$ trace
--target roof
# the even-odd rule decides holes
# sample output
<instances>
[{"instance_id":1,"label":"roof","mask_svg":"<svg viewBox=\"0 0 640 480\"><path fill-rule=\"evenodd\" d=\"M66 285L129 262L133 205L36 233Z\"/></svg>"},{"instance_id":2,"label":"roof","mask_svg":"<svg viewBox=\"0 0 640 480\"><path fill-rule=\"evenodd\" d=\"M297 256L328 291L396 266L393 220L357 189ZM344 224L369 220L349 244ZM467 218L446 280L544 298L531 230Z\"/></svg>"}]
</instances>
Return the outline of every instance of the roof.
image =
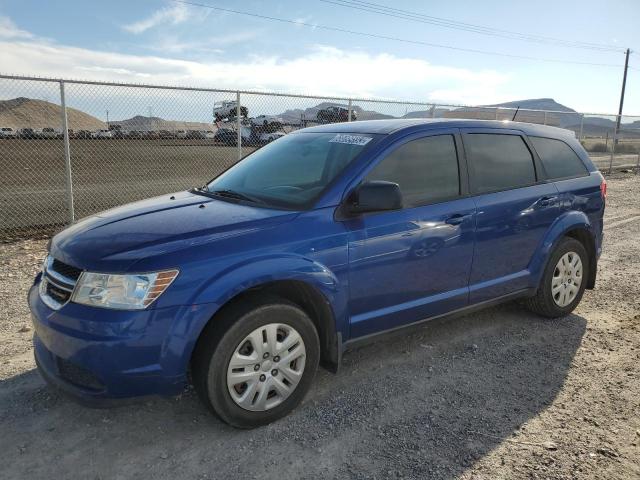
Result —
<instances>
[{"instance_id":1,"label":"roof","mask_svg":"<svg viewBox=\"0 0 640 480\"><path fill-rule=\"evenodd\" d=\"M438 118L436 119L397 119L371 120L337 123L316 126L303 129L297 132L356 133L381 134L390 134L406 128L421 126L426 130L441 128L484 128L520 130L528 135L548 135L556 137L575 136L574 131L549 126L519 122L484 120L470 119Z\"/></svg>"}]
</instances>

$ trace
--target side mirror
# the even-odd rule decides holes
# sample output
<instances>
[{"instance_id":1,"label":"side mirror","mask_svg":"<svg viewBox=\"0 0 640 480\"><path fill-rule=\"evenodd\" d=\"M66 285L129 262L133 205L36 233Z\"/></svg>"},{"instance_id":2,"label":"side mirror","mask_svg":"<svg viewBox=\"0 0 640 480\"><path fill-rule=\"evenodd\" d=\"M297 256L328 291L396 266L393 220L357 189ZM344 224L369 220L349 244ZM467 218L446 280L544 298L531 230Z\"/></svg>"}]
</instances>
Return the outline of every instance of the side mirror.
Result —
<instances>
[{"instance_id":1,"label":"side mirror","mask_svg":"<svg viewBox=\"0 0 640 480\"><path fill-rule=\"evenodd\" d=\"M397 210L402 208L402 195L398 184L385 181L371 181L359 185L349 196L345 208L346 212L352 215L369 212Z\"/></svg>"}]
</instances>

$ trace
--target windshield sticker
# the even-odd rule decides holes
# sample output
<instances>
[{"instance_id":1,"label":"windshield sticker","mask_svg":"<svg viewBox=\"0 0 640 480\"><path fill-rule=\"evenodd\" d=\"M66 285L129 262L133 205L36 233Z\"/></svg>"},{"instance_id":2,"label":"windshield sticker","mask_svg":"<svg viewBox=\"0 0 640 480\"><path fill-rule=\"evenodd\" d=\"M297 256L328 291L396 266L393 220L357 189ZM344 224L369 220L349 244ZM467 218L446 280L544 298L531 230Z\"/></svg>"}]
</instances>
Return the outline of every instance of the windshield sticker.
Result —
<instances>
[{"instance_id":1,"label":"windshield sticker","mask_svg":"<svg viewBox=\"0 0 640 480\"><path fill-rule=\"evenodd\" d=\"M358 145L363 146L367 144L368 142L372 140L372 137L368 137L359 135L343 134L338 134L328 142L333 143L339 143L353 145Z\"/></svg>"}]
</instances>

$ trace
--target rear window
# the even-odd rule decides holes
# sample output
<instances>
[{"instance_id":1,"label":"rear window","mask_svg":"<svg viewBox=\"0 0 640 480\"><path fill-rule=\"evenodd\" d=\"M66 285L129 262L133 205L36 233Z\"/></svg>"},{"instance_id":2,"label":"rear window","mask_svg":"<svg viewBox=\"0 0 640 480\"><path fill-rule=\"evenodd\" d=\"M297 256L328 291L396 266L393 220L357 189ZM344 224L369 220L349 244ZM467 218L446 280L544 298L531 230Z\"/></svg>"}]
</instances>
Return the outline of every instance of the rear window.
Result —
<instances>
[{"instance_id":1,"label":"rear window","mask_svg":"<svg viewBox=\"0 0 640 480\"><path fill-rule=\"evenodd\" d=\"M523 138L518 135L496 134L466 134L464 138L465 148L473 166L474 172L475 190L480 193L505 190L530 185L536 183L536 175L532 155Z\"/></svg>"},{"instance_id":2,"label":"rear window","mask_svg":"<svg viewBox=\"0 0 640 480\"><path fill-rule=\"evenodd\" d=\"M559 140L540 137L529 137L540 159L549 178L554 179L580 176L584 176L589 173L583 163L571 147Z\"/></svg>"}]
</instances>

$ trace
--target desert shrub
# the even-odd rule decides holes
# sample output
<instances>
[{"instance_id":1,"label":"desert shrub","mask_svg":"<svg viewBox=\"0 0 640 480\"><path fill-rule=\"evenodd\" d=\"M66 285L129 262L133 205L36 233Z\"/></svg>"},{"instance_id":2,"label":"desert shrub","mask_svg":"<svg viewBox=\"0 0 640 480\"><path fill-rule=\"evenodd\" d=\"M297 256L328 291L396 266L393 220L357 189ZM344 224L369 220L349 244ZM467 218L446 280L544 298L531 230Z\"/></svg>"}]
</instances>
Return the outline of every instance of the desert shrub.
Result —
<instances>
[{"instance_id":1,"label":"desert shrub","mask_svg":"<svg viewBox=\"0 0 640 480\"><path fill-rule=\"evenodd\" d=\"M617 144L615 149L616 153L638 153L639 151L638 147L635 145L630 144L626 143L619 143Z\"/></svg>"},{"instance_id":2,"label":"desert shrub","mask_svg":"<svg viewBox=\"0 0 640 480\"><path fill-rule=\"evenodd\" d=\"M601 142L590 145L584 143L583 141L583 145L586 150L592 152L605 152L609 151L606 144Z\"/></svg>"}]
</instances>

